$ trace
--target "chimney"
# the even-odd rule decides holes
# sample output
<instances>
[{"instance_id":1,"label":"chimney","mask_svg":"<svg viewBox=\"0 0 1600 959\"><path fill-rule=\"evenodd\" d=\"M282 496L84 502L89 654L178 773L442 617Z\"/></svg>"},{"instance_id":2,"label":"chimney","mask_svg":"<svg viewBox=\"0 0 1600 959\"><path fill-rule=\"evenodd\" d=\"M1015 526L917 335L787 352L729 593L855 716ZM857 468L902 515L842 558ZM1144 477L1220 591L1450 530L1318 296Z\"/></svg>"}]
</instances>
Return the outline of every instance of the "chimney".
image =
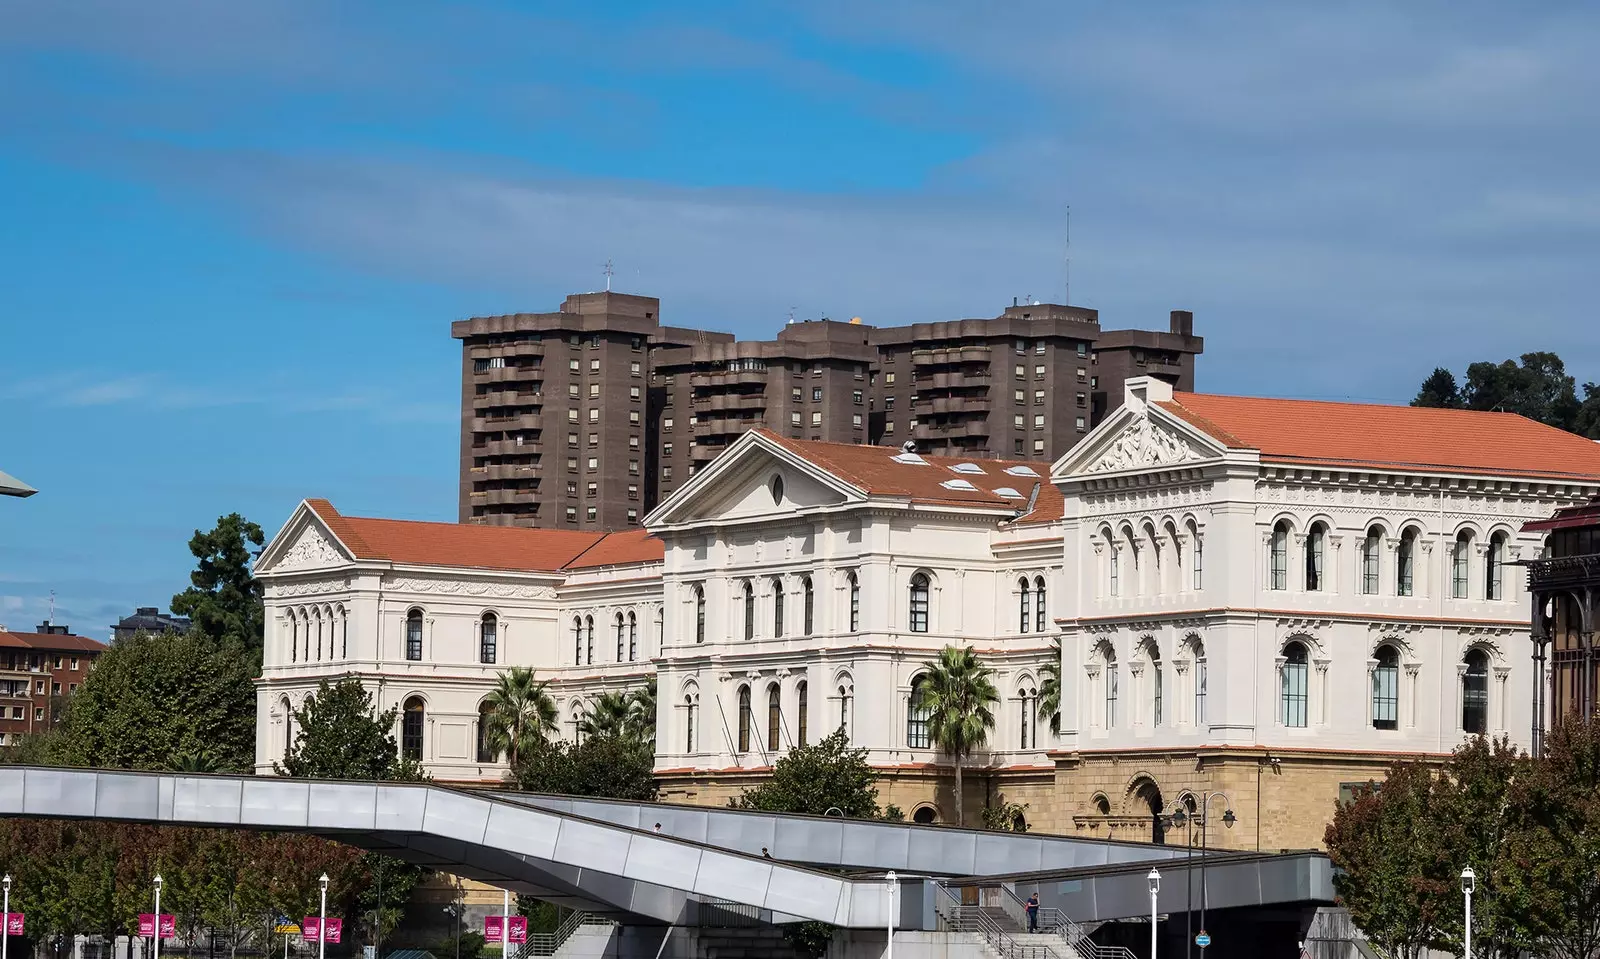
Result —
<instances>
[{"instance_id":1,"label":"chimney","mask_svg":"<svg viewBox=\"0 0 1600 959\"><path fill-rule=\"evenodd\" d=\"M154 616L158 615L159 609L158 607L138 607L136 610L136 615L141 616Z\"/></svg>"},{"instance_id":2,"label":"chimney","mask_svg":"<svg viewBox=\"0 0 1600 959\"><path fill-rule=\"evenodd\" d=\"M1193 336L1193 312L1184 310L1172 310L1170 314L1170 333L1188 336Z\"/></svg>"},{"instance_id":3,"label":"chimney","mask_svg":"<svg viewBox=\"0 0 1600 959\"><path fill-rule=\"evenodd\" d=\"M64 625L53 625L50 621L46 620L40 624L37 630L38 633L48 635L69 635L69 628Z\"/></svg>"}]
</instances>

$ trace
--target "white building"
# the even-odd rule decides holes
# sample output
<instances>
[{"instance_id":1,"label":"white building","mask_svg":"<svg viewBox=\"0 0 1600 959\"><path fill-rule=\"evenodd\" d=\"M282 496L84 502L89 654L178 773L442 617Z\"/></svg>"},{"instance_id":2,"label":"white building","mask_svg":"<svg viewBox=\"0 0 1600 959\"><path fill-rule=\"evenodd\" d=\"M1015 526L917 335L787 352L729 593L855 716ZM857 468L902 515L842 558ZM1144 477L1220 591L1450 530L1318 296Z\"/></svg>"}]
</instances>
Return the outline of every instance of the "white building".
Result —
<instances>
[{"instance_id":1,"label":"white building","mask_svg":"<svg viewBox=\"0 0 1600 959\"><path fill-rule=\"evenodd\" d=\"M1341 787L1377 775L1395 754L1442 755L1474 730L1526 740L1532 719L1520 557L1539 547L1519 526L1600 491L1600 447L1515 416L1177 394L1159 380L1133 380L1126 403L1045 477L1037 464L924 458L885 448L798 441L759 430L743 437L646 518L649 532L597 534L347 518L321 500L304 503L259 561L269 612L257 766L266 771L287 745L289 709L324 676L355 674L374 689L381 705L402 707L402 744L443 780L498 779L504 768L477 750L478 711L497 673L509 664L533 666L552 686L567 732L597 693L658 678L657 771L667 796L717 804L759 779L780 754L842 725L883 774L883 799L927 819L950 815L949 783L912 694L923 664L947 644L972 645L996 673L998 723L969 783L968 810L1000 798L1027 803L1035 827L1149 837L1152 811L1222 790L1242 824L1222 840L1234 846L1315 846ZM1059 638L1064 691L1059 738L1036 712L1036 694Z\"/></svg>"}]
</instances>

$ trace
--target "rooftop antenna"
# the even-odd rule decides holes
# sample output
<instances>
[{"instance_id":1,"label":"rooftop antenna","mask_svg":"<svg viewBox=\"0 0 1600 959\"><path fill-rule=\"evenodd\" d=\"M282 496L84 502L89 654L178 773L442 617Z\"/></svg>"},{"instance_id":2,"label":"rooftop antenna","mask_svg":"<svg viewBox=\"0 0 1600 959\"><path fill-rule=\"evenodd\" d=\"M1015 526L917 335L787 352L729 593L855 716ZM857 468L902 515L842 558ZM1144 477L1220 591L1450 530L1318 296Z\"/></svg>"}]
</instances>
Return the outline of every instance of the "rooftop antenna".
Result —
<instances>
[{"instance_id":1,"label":"rooftop antenna","mask_svg":"<svg viewBox=\"0 0 1600 959\"><path fill-rule=\"evenodd\" d=\"M1070 267L1071 263L1070 250L1070 204L1066 207L1065 218L1064 257L1064 305L1071 305L1070 290Z\"/></svg>"},{"instance_id":2,"label":"rooftop antenna","mask_svg":"<svg viewBox=\"0 0 1600 959\"><path fill-rule=\"evenodd\" d=\"M608 257L604 267L604 273L606 277L606 291L610 293L613 273L613 261Z\"/></svg>"},{"instance_id":3,"label":"rooftop antenna","mask_svg":"<svg viewBox=\"0 0 1600 959\"><path fill-rule=\"evenodd\" d=\"M791 306L788 312L787 325L793 325L795 322L795 307Z\"/></svg>"},{"instance_id":4,"label":"rooftop antenna","mask_svg":"<svg viewBox=\"0 0 1600 959\"><path fill-rule=\"evenodd\" d=\"M47 622L52 623L54 622L55 593L53 589L49 592L49 614L47 618Z\"/></svg>"}]
</instances>

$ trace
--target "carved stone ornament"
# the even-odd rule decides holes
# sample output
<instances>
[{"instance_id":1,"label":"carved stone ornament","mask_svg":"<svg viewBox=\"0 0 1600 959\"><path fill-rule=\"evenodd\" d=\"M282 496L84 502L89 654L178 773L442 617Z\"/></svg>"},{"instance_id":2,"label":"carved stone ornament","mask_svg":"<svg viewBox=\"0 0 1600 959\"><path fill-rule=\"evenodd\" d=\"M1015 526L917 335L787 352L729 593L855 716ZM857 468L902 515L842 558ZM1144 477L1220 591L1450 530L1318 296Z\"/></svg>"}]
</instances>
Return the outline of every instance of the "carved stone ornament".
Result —
<instances>
[{"instance_id":1,"label":"carved stone ornament","mask_svg":"<svg viewBox=\"0 0 1600 959\"><path fill-rule=\"evenodd\" d=\"M319 568L341 565L347 562L346 557L324 537L316 526L312 525L306 527L292 547L273 565L272 570L288 570L306 568Z\"/></svg>"},{"instance_id":2,"label":"carved stone ornament","mask_svg":"<svg viewBox=\"0 0 1600 959\"><path fill-rule=\"evenodd\" d=\"M1176 435L1154 424L1147 415L1134 420L1116 436L1111 445L1083 472L1092 473L1117 471L1148 467L1173 465L1196 460L1200 458L1193 448Z\"/></svg>"},{"instance_id":3,"label":"carved stone ornament","mask_svg":"<svg viewBox=\"0 0 1600 959\"><path fill-rule=\"evenodd\" d=\"M544 586L436 579L397 578L386 584L390 588L401 591L518 599L554 599L558 596L554 587Z\"/></svg>"},{"instance_id":4,"label":"carved stone ornament","mask_svg":"<svg viewBox=\"0 0 1600 959\"><path fill-rule=\"evenodd\" d=\"M268 588L273 597L292 597L340 592L348 588L349 580L345 578L321 580L273 585Z\"/></svg>"}]
</instances>

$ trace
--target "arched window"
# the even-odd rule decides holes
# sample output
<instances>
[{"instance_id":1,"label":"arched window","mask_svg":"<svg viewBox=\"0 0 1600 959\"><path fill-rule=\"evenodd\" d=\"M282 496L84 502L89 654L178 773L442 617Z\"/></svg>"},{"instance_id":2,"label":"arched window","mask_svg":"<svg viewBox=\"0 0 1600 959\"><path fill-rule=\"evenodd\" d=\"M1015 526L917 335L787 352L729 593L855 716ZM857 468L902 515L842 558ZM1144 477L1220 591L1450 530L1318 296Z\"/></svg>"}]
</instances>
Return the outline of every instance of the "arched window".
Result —
<instances>
[{"instance_id":1,"label":"arched window","mask_svg":"<svg viewBox=\"0 0 1600 959\"><path fill-rule=\"evenodd\" d=\"M413 608L407 613L406 622L406 649L405 653L407 661L421 661L423 653L423 613L421 609Z\"/></svg>"},{"instance_id":2,"label":"arched window","mask_svg":"<svg viewBox=\"0 0 1600 959\"><path fill-rule=\"evenodd\" d=\"M1189 640L1191 655L1193 659L1194 681L1194 720L1196 726L1205 726L1207 722L1206 708L1207 692L1207 663L1203 645L1198 636L1192 636Z\"/></svg>"},{"instance_id":3,"label":"arched window","mask_svg":"<svg viewBox=\"0 0 1600 959\"><path fill-rule=\"evenodd\" d=\"M1416 548L1418 533L1417 527L1408 527L1402 532L1396 555L1396 595L1404 597L1413 596L1415 591L1414 578Z\"/></svg>"},{"instance_id":4,"label":"arched window","mask_svg":"<svg viewBox=\"0 0 1600 959\"><path fill-rule=\"evenodd\" d=\"M291 644L291 653L290 660L293 664L298 661L299 637L299 619L296 613L291 609L288 614L288 619L290 628Z\"/></svg>"},{"instance_id":5,"label":"arched window","mask_svg":"<svg viewBox=\"0 0 1600 959\"><path fill-rule=\"evenodd\" d=\"M585 640L586 664L593 664L594 660L595 630L594 620L592 616L586 616L584 621L585 635Z\"/></svg>"},{"instance_id":6,"label":"arched window","mask_svg":"<svg viewBox=\"0 0 1600 959\"><path fill-rule=\"evenodd\" d=\"M1459 532L1453 547L1451 559L1452 569L1452 597L1458 599L1467 599L1469 592L1469 567L1473 536L1471 531L1464 529Z\"/></svg>"},{"instance_id":7,"label":"arched window","mask_svg":"<svg viewBox=\"0 0 1600 959\"><path fill-rule=\"evenodd\" d=\"M659 651L664 648L664 607L658 606L655 610L654 615L656 643L656 649Z\"/></svg>"},{"instance_id":8,"label":"arched window","mask_svg":"<svg viewBox=\"0 0 1600 959\"><path fill-rule=\"evenodd\" d=\"M1307 535L1305 549L1305 582L1307 591L1321 591L1324 587L1325 554L1326 542L1326 525L1319 522L1312 525Z\"/></svg>"},{"instance_id":9,"label":"arched window","mask_svg":"<svg viewBox=\"0 0 1600 959\"><path fill-rule=\"evenodd\" d=\"M738 695L738 718L737 723L738 731L737 740L739 753L748 752L750 748L752 717L751 690L748 685L739 686Z\"/></svg>"},{"instance_id":10,"label":"arched window","mask_svg":"<svg viewBox=\"0 0 1600 959\"><path fill-rule=\"evenodd\" d=\"M1029 580L1025 577L1018 580L1019 600L1019 633L1030 633L1032 607Z\"/></svg>"},{"instance_id":11,"label":"arched window","mask_svg":"<svg viewBox=\"0 0 1600 959\"><path fill-rule=\"evenodd\" d=\"M1192 588L1197 591L1201 590L1203 585L1203 540L1196 527L1192 522L1188 527L1191 540L1192 559L1191 564Z\"/></svg>"},{"instance_id":12,"label":"arched window","mask_svg":"<svg viewBox=\"0 0 1600 959\"><path fill-rule=\"evenodd\" d=\"M1380 588L1381 550L1383 534L1382 528L1375 525L1368 529L1361 546L1362 577L1362 593L1369 595L1379 594Z\"/></svg>"},{"instance_id":13,"label":"arched window","mask_svg":"<svg viewBox=\"0 0 1600 959\"><path fill-rule=\"evenodd\" d=\"M1036 577L1034 585L1035 609L1035 629L1042 632L1048 629L1046 618L1046 589L1043 577Z\"/></svg>"},{"instance_id":14,"label":"arched window","mask_svg":"<svg viewBox=\"0 0 1600 959\"><path fill-rule=\"evenodd\" d=\"M925 633L929 631L930 579L926 573L918 572L911 578L909 596L909 631Z\"/></svg>"},{"instance_id":15,"label":"arched window","mask_svg":"<svg viewBox=\"0 0 1600 959\"><path fill-rule=\"evenodd\" d=\"M480 628L480 664L495 664L497 660L498 630L497 617L492 613L484 613L481 619Z\"/></svg>"},{"instance_id":16,"label":"arched window","mask_svg":"<svg viewBox=\"0 0 1600 959\"><path fill-rule=\"evenodd\" d=\"M1502 532L1495 532L1490 538L1485 558L1484 579L1485 583L1484 594L1485 599L1497 601L1503 599L1506 535Z\"/></svg>"},{"instance_id":17,"label":"arched window","mask_svg":"<svg viewBox=\"0 0 1600 959\"><path fill-rule=\"evenodd\" d=\"M1037 690L1029 687L1023 687L1018 692L1019 708L1019 748L1025 750L1037 745L1036 738Z\"/></svg>"},{"instance_id":18,"label":"arched window","mask_svg":"<svg viewBox=\"0 0 1600 959\"><path fill-rule=\"evenodd\" d=\"M771 583L773 598L773 637L780 637L784 636L784 613L785 595L784 584L780 578L772 578Z\"/></svg>"},{"instance_id":19,"label":"arched window","mask_svg":"<svg viewBox=\"0 0 1600 959\"><path fill-rule=\"evenodd\" d=\"M624 661L625 643L625 622L623 614L619 612L614 617L615 640L616 650L615 662L620 663Z\"/></svg>"},{"instance_id":20,"label":"arched window","mask_svg":"<svg viewBox=\"0 0 1600 959\"><path fill-rule=\"evenodd\" d=\"M283 757L285 761L289 759L293 748L295 739L294 726L294 712L288 696L282 696L279 703L279 710L283 717L284 740L283 745Z\"/></svg>"},{"instance_id":21,"label":"arched window","mask_svg":"<svg viewBox=\"0 0 1600 959\"><path fill-rule=\"evenodd\" d=\"M805 576L802 581L803 601L803 634L809 636L814 634L815 595L813 582L810 576Z\"/></svg>"},{"instance_id":22,"label":"arched window","mask_svg":"<svg viewBox=\"0 0 1600 959\"><path fill-rule=\"evenodd\" d=\"M1151 701L1152 709L1152 727L1159 727L1163 721L1164 691L1164 683L1161 659L1159 650L1152 641L1148 650L1152 689Z\"/></svg>"},{"instance_id":23,"label":"arched window","mask_svg":"<svg viewBox=\"0 0 1600 959\"><path fill-rule=\"evenodd\" d=\"M695 640L697 644L704 643L706 638L706 597L704 587L697 584L694 588L695 610Z\"/></svg>"},{"instance_id":24,"label":"arched window","mask_svg":"<svg viewBox=\"0 0 1600 959\"><path fill-rule=\"evenodd\" d=\"M937 811L933 806L924 805L914 810L912 820L915 824L924 825L934 825L937 821Z\"/></svg>"},{"instance_id":25,"label":"arched window","mask_svg":"<svg viewBox=\"0 0 1600 959\"><path fill-rule=\"evenodd\" d=\"M1462 730L1469 734L1486 734L1488 726L1488 656L1480 649L1472 649L1464 656L1465 669L1462 675Z\"/></svg>"},{"instance_id":26,"label":"arched window","mask_svg":"<svg viewBox=\"0 0 1600 959\"><path fill-rule=\"evenodd\" d=\"M849 593L849 620L848 631L853 632L859 631L860 625L860 586L858 574L854 571L847 573Z\"/></svg>"},{"instance_id":27,"label":"arched window","mask_svg":"<svg viewBox=\"0 0 1600 959\"><path fill-rule=\"evenodd\" d=\"M1108 647L1104 652L1104 689L1105 723L1107 729L1116 728L1117 722L1119 691L1119 680L1115 653Z\"/></svg>"},{"instance_id":28,"label":"arched window","mask_svg":"<svg viewBox=\"0 0 1600 959\"><path fill-rule=\"evenodd\" d=\"M421 761L423 757L424 719L424 703L420 697L414 696L406 700L403 707L402 722L401 750L403 758L417 761Z\"/></svg>"},{"instance_id":29,"label":"arched window","mask_svg":"<svg viewBox=\"0 0 1600 959\"><path fill-rule=\"evenodd\" d=\"M924 691L926 683L926 675L920 675L913 680L907 702L907 745L911 748L930 748L929 722L930 711L925 702Z\"/></svg>"},{"instance_id":30,"label":"arched window","mask_svg":"<svg viewBox=\"0 0 1600 959\"><path fill-rule=\"evenodd\" d=\"M486 702L481 704L478 711L477 734L477 761L481 763L488 763L496 761L496 754L489 744L489 730L492 724L493 708Z\"/></svg>"},{"instance_id":31,"label":"arched window","mask_svg":"<svg viewBox=\"0 0 1600 959\"><path fill-rule=\"evenodd\" d=\"M848 681L838 686L839 720L838 729L844 733L846 741L850 741L853 698L853 686Z\"/></svg>"},{"instance_id":32,"label":"arched window","mask_svg":"<svg viewBox=\"0 0 1600 959\"><path fill-rule=\"evenodd\" d=\"M685 696L686 725L685 753L693 753L695 749L696 723L697 704L693 696Z\"/></svg>"},{"instance_id":33,"label":"arched window","mask_svg":"<svg viewBox=\"0 0 1600 959\"><path fill-rule=\"evenodd\" d=\"M797 708L797 729L796 746L801 747L807 746L808 732L808 683L802 679L796 686Z\"/></svg>"},{"instance_id":34,"label":"arched window","mask_svg":"<svg viewBox=\"0 0 1600 959\"><path fill-rule=\"evenodd\" d=\"M1284 648L1284 659L1282 667L1280 701L1280 718L1285 727L1303 728L1307 726L1308 682L1308 654L1306 646L1299 642L1292 642Z\"/></svg>"},{"instance_id":35,"label":"arched window","mask_svg":"<svg viewBox=\"0 0 1600 959\"><path fill-rule=\"evenodd\" d=\"M341 607L339 611L339 618L341 638L341 659L348 659L348 623L349 615L347 610Z\"/></svg>"},{"instance_id":36,"label":"arched window","mask_svg":"<svg viewBox=\"0 0 1600 959\"><path fill-rule=\"evenodd\" d=\"M1270 541L1270 579L1269 588L1273 590L1286 590L1288 586L1287 576L1289 527L1287 521L1280 521L1273 529Z\"/></svg>"},{"instance_id":37,"label":"arched window","mask_svg":"<svg viewBox=\"0 0 1600 959\"><path fill-rule=\"evenodd\" d=\"M631 611L628 614L628 630L627 661L632 662L637 661L638 655L637 628L637 617L635 612Z\"/></svg>"},{"instance_id":38,"label":"arched window","mask_svg":"<svg viewBox=\"0 0 1600 959\"><path fill-rule=\"evenodd\" d=\"M781 720L781 693L778 685L774 683L769 685L768 693L767 742L767 748L769 752L777 752L780 748Z\"/></svg>"},{"instance_id":39,"label":"arched window","mask_svg":"<svg viewBox=\"0 0 1600 959\"><path fill-rule=\"evenodd\" d=\"M1116 538L1110 535L1109 530L1106 536L1108 553L1109 595L1115 597L1120 595L1120 548Z\"/></svg>"},{"instance_id":40,"label":"arched window","mask_svg":"<svg viewBox=\"0 0 1600 959\"><path fill-rule=\"evenodd\" d=\"M316 638L316 660L320 662L323 658L323 644L324 622L322 612L320 608L313 608L314 624L314 634Z\"/></svg>"},{"instance_id":41,"label":"arched window","mask_svg":"<svg viewBox=\"0 0 1600 959\"><path fill-rule=\"evenodd\" d=\"M575 652L574 665L580 665L583 663L583 652L584 636L582 619L579 617L575 617L573 624L574 648Z\"/></svg>"},{"instance_id":42,"label":"arched window","mask_svg":"<svg viewBox=\"0 0 1600 959\"><path fill-rule=\"evenodd\" d=\"M744 639L748 640L753 639L755 627L755 595L753 584L746 579L743 583L743 598L744 616L743 631Z\"/></svg>"},{"instance_id":43,"label":"arched window","mask_svg":"<svg viewBox=\"0 0 1600 959\"><path fill-rule=\"evenodd\" d=\"M1398 652L1393 646L1385 645L1378 649L1372 677L1372 724L1375 729L1392 730L1398 728L1398 687L1399 673Z\"/></svg>"}]
</instances>

